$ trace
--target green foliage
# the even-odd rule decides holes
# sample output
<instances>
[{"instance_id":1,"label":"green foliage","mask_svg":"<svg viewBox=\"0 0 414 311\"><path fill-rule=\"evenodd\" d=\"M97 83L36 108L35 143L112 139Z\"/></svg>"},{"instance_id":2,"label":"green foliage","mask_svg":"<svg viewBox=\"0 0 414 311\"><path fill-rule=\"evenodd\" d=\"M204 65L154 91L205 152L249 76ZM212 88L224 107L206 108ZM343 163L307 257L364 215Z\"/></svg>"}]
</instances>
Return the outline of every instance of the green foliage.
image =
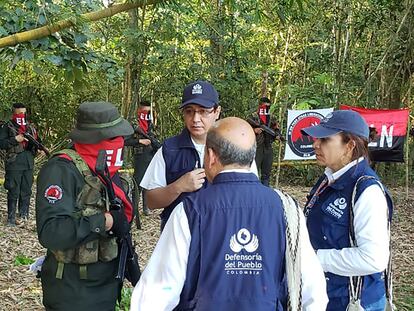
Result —
<instances>
[{"instance_id":1,"label":"green foliage","mask_svg":"<svg viewBox=\"0 0 414 311\"><path fill-rule=\"evenodd\" d=\"M116 309L114 310L119 311L126 311L130 310L130 304L132 292L132 288L124 287L123 286L121 293L121 302L117 302Z\"/></svg>"},{"instance_id":2,"label":"green foliage","mask_svg":"<svg viewBox=\"0 0 414 311\"><path fill-rule=\"evenodd\" d=\"M17 255L15 259L14 264L16 266L29 265L33 263L34 261L34 260L30 258L23 255Z\"/></svg>"},{"instance_id":3,"label":"green foliage","mask_svg":"<svg viewBox=\"0 0 414 311\"><path fill-rule=\"evenodd\" d=\"M80 18L80 14L104 8L101 0L63 1L8 0L0 2L0 36L30 29L66 18L76 21L76 26L48 37L0 50L0 112L7 119L13 101L23 101L29 105L32 121L36 123L47 144L54 144L65 138L73 123L76 108L80 102L88 100L107 100L125 108L124 112L133 120L136 103L142 99L152 99L159 114L157 131L162 138L178 133L183 126L178 108L184 86L194 79L205 79L211 81L219 91L224 116L234 115L244 117L256 110L258 98L262 95L263 75L267 75L266 95L272 99L272 111L283 125L286 109L302 109L336 107L343 103L360 106L384 108L410 105L414 51L413 18L412 1L353 0L329 2L317 0L252 1L168 1L88 24ZM308 168L298 172L300 177L311 179L305 175ZM128 99L127 89L132 91Z\"/></svg>"}]
</instances>

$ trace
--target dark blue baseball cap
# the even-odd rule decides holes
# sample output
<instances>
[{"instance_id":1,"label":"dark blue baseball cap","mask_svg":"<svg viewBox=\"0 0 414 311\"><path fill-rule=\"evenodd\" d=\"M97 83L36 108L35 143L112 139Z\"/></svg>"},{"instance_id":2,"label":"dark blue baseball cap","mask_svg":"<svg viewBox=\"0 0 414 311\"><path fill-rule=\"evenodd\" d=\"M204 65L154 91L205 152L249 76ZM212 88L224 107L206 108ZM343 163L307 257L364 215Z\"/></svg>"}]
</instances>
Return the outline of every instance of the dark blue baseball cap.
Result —
<instances>
[{"instance_id":1,"label":"dark blue baseball cap","mask_svg":"<svg viewBox=\"0 0 414 311\"><path fill-rule=\"evenodd\" d=\"M211 108L217 105L219 101L219 97L218 93L212 84L208 82L204 81L196 81L186 86L183 92L182 99L182 103L180 107L181 108L191 104L195 104L205 108Z\"/></svg>"},{"instance_id":2,"label":"dark blue baseball cap","mask_svg":"<svg viewBox=\"0 0 414 311\"><path fill-rule=\"evenodd\" d=\"M341 132L353 134L364 138L368 140L369 134L369 129L368 125L364 119L360 114L354 111L350 110L338 110L331 113L321 120L320 124L301 129L302 134L313 137L318 138L325 138L337 134Z\"/></svg>"}]
</instances>

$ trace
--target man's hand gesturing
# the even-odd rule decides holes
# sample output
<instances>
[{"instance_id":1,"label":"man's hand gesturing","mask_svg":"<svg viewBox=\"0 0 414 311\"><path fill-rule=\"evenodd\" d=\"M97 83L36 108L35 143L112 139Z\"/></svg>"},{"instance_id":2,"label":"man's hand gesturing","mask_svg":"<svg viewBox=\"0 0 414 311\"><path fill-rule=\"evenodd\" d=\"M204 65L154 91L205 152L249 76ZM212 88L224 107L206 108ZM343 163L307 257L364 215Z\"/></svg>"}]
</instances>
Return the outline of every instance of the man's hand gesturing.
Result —
<instances>
[{"instance_id":1,"label":"man's hand gesturing","mask_svg":"<svg viewBox=\"0 0 414 311\"><path fill-rule=\"evenodd\" d=\"M182 176L178 181L179 181L180 189L181 192L193 192L201 188L205 180L206 175L204 169L200 168L191 171Z\"/></svg>"}]
</instances>

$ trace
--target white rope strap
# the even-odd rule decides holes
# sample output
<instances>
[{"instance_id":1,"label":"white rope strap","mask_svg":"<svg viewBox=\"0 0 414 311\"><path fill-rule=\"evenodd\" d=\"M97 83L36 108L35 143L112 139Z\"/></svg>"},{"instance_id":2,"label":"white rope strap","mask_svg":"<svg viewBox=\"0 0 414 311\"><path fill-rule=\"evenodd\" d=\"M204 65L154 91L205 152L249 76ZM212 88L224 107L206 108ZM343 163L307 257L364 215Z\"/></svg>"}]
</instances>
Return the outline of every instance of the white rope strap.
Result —
<instances>
[{"instance_id":1,"label":"white rope strap","mask_svg":"<svg viewBox=\"0 0 414 311\"><path fill-rule=\"evenodd\" d=\"M285 255L287 279L288 283L288 311L298 311L302 309L302 290L301 267L301 259L300 252L301 254L300 214L302 212L296 202L288 195L276 189L275 190L279 195L282 201L284 212L286 227L286 251Z\"/></svg>"}]
</instances>

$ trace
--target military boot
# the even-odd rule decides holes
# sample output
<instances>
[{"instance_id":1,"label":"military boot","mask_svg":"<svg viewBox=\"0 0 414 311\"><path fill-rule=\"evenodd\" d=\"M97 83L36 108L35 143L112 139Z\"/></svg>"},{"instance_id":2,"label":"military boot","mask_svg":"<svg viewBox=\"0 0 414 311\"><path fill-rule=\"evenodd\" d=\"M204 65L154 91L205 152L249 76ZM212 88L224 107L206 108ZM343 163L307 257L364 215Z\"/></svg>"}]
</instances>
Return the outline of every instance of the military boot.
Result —
<instances>
[{"instance_id":1,"label":"military boot","mask_svg":"<svg viewBox=\"0 0 414 311\"><path fill-rule=\"evenodd\" d=\"M17 200L9 199L7 201L8 215L7 222L7 226L16 226L16 217L15 219L16 214Z\"/></svg>"},{"instance_id":2,"label":"military boot","mask_svg":"<svg viewBox=\"0 0 414 311\"><path fill-rule=\"evenodd\" d=\"M20 199L19 202L19 214L18 214L21 219L22 217L22 220L28 220L29 215L30 197L25 199Z\"/></svg>"}]
</instances>

